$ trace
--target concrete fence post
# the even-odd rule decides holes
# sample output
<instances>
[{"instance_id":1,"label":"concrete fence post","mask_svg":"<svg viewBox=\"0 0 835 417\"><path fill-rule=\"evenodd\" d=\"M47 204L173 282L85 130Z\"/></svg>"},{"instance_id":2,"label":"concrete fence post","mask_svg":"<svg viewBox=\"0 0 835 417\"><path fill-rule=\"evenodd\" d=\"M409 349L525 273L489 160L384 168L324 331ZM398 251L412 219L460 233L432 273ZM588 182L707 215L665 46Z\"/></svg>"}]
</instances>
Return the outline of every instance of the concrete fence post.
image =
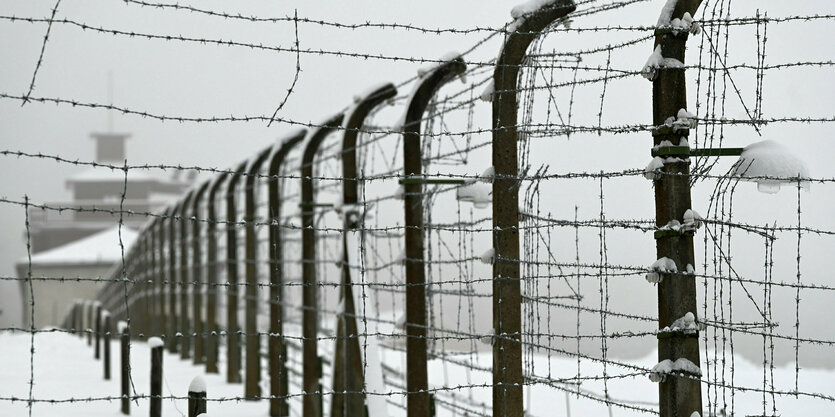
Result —
<instances>
[{"instance_id":1,"label":"concrete fence post","mask_svg":"<svg viewBox=\"0 0 835 417\"><path fill-rule=\"evenodd\" d=\"M234 383L241 382L241 365L240 326L238 318L239 286L238 244L236 223L237 219L236 191L239 180L246 166L246 161L239 165L228 182L226 193L226 209L227 265L227 302L226 306L227 370L227 382Z\"/></svg>"},{"instance_id":2,"label":"concrete fence post","mask_svg":"<svg viewBox=\"0 0 835 417\"><path fill-rule=\"evenodd\" d=\"M162 413L162 394L163 372L163 341L157 337L153 337L148 340L148 344L151 351L150 389L150 417L161 417Z\"/></svg>"},{"instance_id":3,"label":"concrete fence post","mask_svg":"<svg viewBox=\"0 0 835 417\"><path fill-rule=\"evenodd\" d=\"M201 414L206 413L207 409L207 403L206 384L204 379L200 376L196 376L191 382L188 389L188 417L196 417Z\"/></svg>"},{"instance_id":4,"label":"concrete fence post","mask_svg":"<svg viewBox=\"0 0 835 417\"><path fill-rule=\"evenodd\" d=\"M519 109L517 84L520 70L530 44L547 26L576 9L572 0L558 0L517 18L513 30L508 33L494 69L494 93L492 99L492 164L495 172L493 180L493 207L492 218L494 258L493 269L493 326L495 337L493 345L493 417L522 417L524 413L523 396L522 331L519 219L518 201L519 195L518 141L519 137L517 118Z\"/></svg>"},{"instance_id":5,"label":"concrete fence post","mask_svg":"<svg viewBox=\"0 0 835 417\"><path fill-rule=\"evenodd\" d=\"M189 298L189 294L193 287L191 284L189 264L189 242L192 237L189 234L188 210L191 206L191 201L194 196L194 191L190 191L186 196L179 207L180 218L179 231L179 316L178 329L182 336L179 345L180 355L181 359L191 359L191 341L193 334L189 314L190 307Z\"/></svg>"},{"instance_id":6,"label":"concrete fence post","mask_svg":"<svg viewBox=\"0 0 835 417\"><path fill-rule=\"evenodd\" d=\"M357 205L359 201L357 157L357 146L359 134L365 120L372 110L385 101L395 96L398 90L391 84L386 84L360 98L353 110L346 117L341 153L343 186L342 193L343 208L342 259L342 276L340 290L340 296L344 309L337 318L337 333L333 371L333 396L331 400L331 416L365 415L365 395L360 393L365 390L364 368L362 361L351 274L351 267L349 263L348 242L352 234L359 230L361 223L361 210Z\"/></svg>"},{"instance_id":7,"label":"concrete fence post","mask_svg":"<svg viewBox=\"0 0 835 417\"><path fill-rule=\"evenodd\" d=\"M218 363L219 329L217 322L217 309L219 288L218 275L219 260L218 256L217 225L220 219L216 209L216 195L230 174L222 174L211 186L207 199L207 214L208 220L206 228L207 251L206 258L207 267L206 272L206 334L205 361L207 373L219 373Z\"/></svg>"},{"instance_id":8,"label":"concrete fence post","mask_svg":"<svg viewBox=\"0 0 835 417\"><path fill-rule=\"evenodd\" d=\"M404 184L404 197L406 305L406 362L407 417L428 417L430 408L428 389L427 350L426 289L424 256L424 238L423 183L419 181ZM440 65L416 81L418 85L409 102L403 123L403 144L404 178L413 178L422 179L423 174L421 146L421 126L425 111L431 100L442 85L466 71L466 65L460 57L456 58Z\"/></svg>"},{"instance_id":9,"label":"concrete fence post","mask_svg":"<svg viewBox=\"0 0 835 417\"><path fill-rule=\"evenodd\" d=\"M204 336L205 332L203 314L203 298L202 293L205 287L206 279L204 279L202 258L203 256L202 247L203 237L201 236L200 203L211 181L206 181L198 190L192 201L192 233L191 237L192 241L192 277L191 281L192 285L192 321L194 332L194 349L193 364L204 364L205 354L205 340Z\"/></svg>"},{"instance_id":10,"label":"concrete fence post","mask_svg":"<svg viewBox=\"0 0 835 417\"><path fill-rule=\"evenodd\" d=\"M668 118L677 118L680 111L687 108L685 66L660 68L653 80L652 96L653 124L656 128L652 131L653 145L658 146L667 141L677 144L689 135L689 128L666 127L665 123ZM657 227L661 228L673 221L681 222L686 211L691 209L690 175L690 162L688 158L680 159L674 157L672 162L664 162L663 175L654 182ZM661 330L687 314L697 315L698 311L696 284L696 274L674 274L659 282L657 287L658 307L658 325ZM700 374L677 377L668 377L659 383L659 412L661 417L686 416L702 412L701 385ZM668 258L674 261L679 271L685 271L689 265L696 265L692 232L655 235L657 259ZM687 360L696 366L700 367L699 337L698 333L671 333L669 337L657 337L658 360ZM654 51L659 49L662 57L684 63L688 31L665 27L655 29ZM682 19L685 12L694 17L702 0L678 0L668 19ZM668 21L659 24L670 26Z\"/></svg>"},{"instance_id":11,"label":"concrete fence post","mask_svg":"<svg viewBox=\"0 0 835 417\"><path fill-rule=\"evenodd\" d=\"M103 315L104 326L103 343L103 371L105 380L111 380L111 368L110 364L111 360L111 334L113 329L112 324L112 319L110 313L104 310Z\"/></svg>"},{"instance_id":12,"label":"concrete fence post","mask_svg":"<svg viewBox=\"0 0 835 417\"><path fill-rule=\"evenodd\" d=\"M300 203L302 223L302 294L303 309L302 318L303 352L303 375L302 390L308 394L303 397L303 417L320 417L324 414L321 405L321 384L319 372L318 339L319 322L318 305L318 282L316 274L316 232L314 228L315 203L314 192L314 158L321 144L329 133L341 126L343 115L338 114L310 132L303 154L300 170L301 178L301 199Z\"/></svg>"},{"instance_id":13,"label":"concrete fence post","mask_svg":"<svg viewBox=\"0 0 835 417\"><path fill-rule=\"evenodd\" d=\"M130 333L128 325L124 321L120 321L117 326L121 342L121 360L120 364L121 374L121 414L130 415L130 381L129 377L130 367Z\"/></svg>"},{"instance_id":14,"label":"concrete fence post","mask_svg":"<svg viewBox=\"0 0 835 417\"><path fill-rule=\"evenodd\" d=\"M176 353L179 347L180 339L177 335L178 320L177 301L178 287L179 283L177 277L177 244L176 219L178 211L178 207L174 206L167 211L168 219L168 232L167 236L168 244L167 266L169 271L168 278L167 298L168 304L168 312L166 317L167 331L169 339L167 345L169 352Z\"/></svg>"},{"instance_id":15,"label":"concrete fence post","mask_svg":"<svg viewBox=\"0 0 835 417\"><path fill-rule=\"evenodd\" d=\"M261 395L260 387L261 371L260 336L257 323L259 293L258 280L257 249L258 245L256 225L257 215L256 187L258 182L258 175L264 162L271 152L272 145L258 154L256 158L247 166L247 176L245 180L245 212L244 216L245 228L245 274L246 284L244 293L245 321L244 329L246 334L245 341L246 350L245 377L245 387L244 396L253 400Z\"/></svg>"},{"instance_id":16,"label":"concrete fence post","mask_svg":"<svg viewBox=\"0 0 835 417\"><path fill-rule=\"evenodd\" d=\"M95 359L100 359L101 353L101 343L102 321L102 308L101 303L97 303L95 309L94 327L95 339L95 351L94 355Z\"/></svg>"},{"instance_id":17,"label":"concrete fence post","mask_svg":"<svg viewBox=\"0 0 835 417\"><path fill-rule=\"evenodd\" d=\"M269 308L270 312L268 346L268 360L270 387L270 407L269 412L271 417L284 417L290 415L287 401L288 389L288 374L286 366L286 346L283 336L284 328L283 324L284 282L282 230L280 224L281 220L282 184L278 177L287 154L306 137L306 130L300 129L285 138L280 146L270 158L268 170L269 240L269 275L270 279L269 300Z\"/></svg>"},{"instance_id":18,"label":"concrete fence post","mask_svg":"<svg viewBox=\"0 0 835 417\"><path fill-rule=\"evenodd\" d=\"M87 345L90 346L92 345L93 328L93 301L87 300L84 305L85 306L84 319L85 322L84 327L84 332L86 333Z\"/></svg>"}]
</instances>

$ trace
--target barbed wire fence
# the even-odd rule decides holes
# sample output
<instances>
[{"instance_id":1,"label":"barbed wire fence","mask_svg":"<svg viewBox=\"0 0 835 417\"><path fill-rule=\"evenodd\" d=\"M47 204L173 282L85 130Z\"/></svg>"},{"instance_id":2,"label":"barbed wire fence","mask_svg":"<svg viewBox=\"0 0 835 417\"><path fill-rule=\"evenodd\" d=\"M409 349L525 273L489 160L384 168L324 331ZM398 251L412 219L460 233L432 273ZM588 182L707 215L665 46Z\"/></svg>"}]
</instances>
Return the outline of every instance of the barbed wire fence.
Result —
<instances>
[{"instance_id":1,"label":"barbed wire fence","mask_svg":"<svg viewBox=\"0 0 835 417\"><path fill-rule=\"evenodd\" d=\"M801 327L803 299L827 306L834 290L819 262L806 269L806 255L830 246L835 232L830 218L804 216L805 188L814 183L816 195L830 195L835 178L755 173L756 157L730 165L720 157L744 152L723 147L731 135L762 136L764 129L796 131L835 120L823 114L768 114L767 80L777 71L828 71L831 59L766 63L766 49L780 27L832 21L833 15L770 16L758 10L730 11L731 1L669 0L656 26L629 25L584 26L584 21L609 21L640 2L548 1L529 3L513 9L513 21L496 28L431 28L392 22L341 23L300 17L245 16L178 4L126 0L127 5L252 22L284 22L297 28L294 47L127 31L56 17L57 1L48 18L0 16L3 21L72 26L102 35L290 53L298 59L293 83L273 115L194 116L37 95L36 78L48 46L49 28L27 94L0 92L1 100L101 109L158 120L191 123L273 123L290 128L281 141L226 169L160 164L106 164L6 148L1 156L118 171L123 177L120 201L109 206L64 206L3 197L0 203L19 206L29 215L42 212L111 217L119 225L122 260L104 277L38 276L8 277L25 287L29 326L1 331L29 333L31 348L28 399L0 394L2 403L26 402L29 414L46 404L122 400L122 410L157 399L182 402L190 396L153 393L131 381L131 361L123 368L122 395L55 398L35 390L36 337L43 332L85 336L98 355L101 341L123 333L126 352L158 336L168 351L242 386L239 396L206 397L209 404L247 400L262 401L272 415L536 416L557 414L551 403L557 394L606 406L610 414L780 416L781 406L795 400L834 405L833 387L804 385L802 365L832 354L835 336ZM301 53L425 64L411 79L371 87L337 113L315 124L281 117L279 111L294 92ZM447 32L482 36L468 51L435 58L299 48L297 27L304 23L346 30L385 29L429 34ZM130 175L152 171L198 172L209 176L163 211L135 210L126 206ZM36 328L37 292L42 285L70 286L89 281L102 286L94 300L75 300L58 328ZM795 204L788 210L752 214L740 181L755 181L764 188L784 186L780 197ZM646 168L602 156L644 147L653 136L652 161ZM761 382L736 375L740 355L761 360ZM732 37L754 37L756 50L738 58L727 51ZM775 377L775 368L787 355L794 366L793 381ZM654 110L651 124L622 107L633 104ZM145 222L133 240L122 238L126 220ZM632 68L629 57L651 53L645 68ZM496 59L480 59L499 39L503 47ZM660 393L653 402L632 396L635 389ZM648 91L651 80L652 98L632 97L632 90ZM658 350L655 367L638 360ZM656 217L648 215L654 191Z\"/></svg>"}]
</instances>

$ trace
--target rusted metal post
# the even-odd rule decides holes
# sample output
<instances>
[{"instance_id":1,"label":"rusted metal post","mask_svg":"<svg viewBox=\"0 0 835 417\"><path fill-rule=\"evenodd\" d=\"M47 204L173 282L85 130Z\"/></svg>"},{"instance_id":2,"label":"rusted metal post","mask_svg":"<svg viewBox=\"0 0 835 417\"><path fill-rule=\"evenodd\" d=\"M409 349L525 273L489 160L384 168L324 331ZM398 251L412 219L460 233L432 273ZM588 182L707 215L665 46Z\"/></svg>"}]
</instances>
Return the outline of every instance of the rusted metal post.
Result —
<instances>
[{"instance_id":1,"label":"rusted metal post","mask_svg":"<svg viewBox=\"0 0 835 417\"><path fill-rule=\"evenodd\" d=\"M204 289L206 281L203 277L202 248L203 237L201 237L202 221L200 215L200 203L206 191L211 183L211 181L206 181L200 186L192 200L192 272L191 278L192 290L192 319L194 331L194 351L193 364L203 364L205 355L204 348L204 322L202 312L202 293Z\"/></svg>"},{"instance_id":2,"label":"rusted metal post","mask_svg":"<svg viewBox=\"0 0 835 417\"><path fill-rule=\"evenodd\" d=\"M303 398L303 417L322 417L321 400L320 368L318 353L318 331L319 327L318 306L318 285L316 273L316 233L314 227L315 204L314 187L314 159L319 147L329 133L341 126L343 115L339 114L327 120L324 124L311 130L303 154L301 165L301 200L300 204L302 223L302 265L303 317L302 321L303 345L303 379L302 390L307 393Z\"/></svg>"},{"instance_id":3,"label":"rusted metal post","mask_svg":"<svg viewBox=\"0 0 835 417\"><path fill-rule=\"evenodd\" d=\"M430 413L428 386L426 324L426 305L423 227L423 184L419 182L404 183L405 240L406 312L406 348L407 362L406 366L407 406L407 416L412 417L428 417ZM466 66L460 56L439 66L421 76L409 102L403 123L403 136L404 178L423 176L421 145L421 124L424 113L431 100L442 85L466 71Z\"/></svg>"},{"instance_id":4,"label":"rusted metal post","mask_svg":"<svg viewBox=\"0 0 835 417\"><path fill-rule=\"evenodd\" d=\"M681 137L687 137L690 130L664 127L667 118L677 118L678 110L687 109L685 67L675 68L660 68L653 82L653 125L658 126L653 132L653 144L658 145L666 139L677 145ZM661 228L673 220L681 222L685 211L691 208L689 159L680 159L674 162L664 164L664 175L654 182L656 209L656 225ZM695 275L675 273L660 281L657 287L659 328L668 326L689 312L697 316L698 310ZM689 416L695 412L702 413L700 378L669 375L659 385L660 417ZM697 333L675 332L658 339L658 361L685 359L700 367L699 341ZM679 271L686 271L688 265L696 265L692 233L668 234L656 237L657 259L665 257L674 261ZM685 62L685 48L688 32L667 27L656 29L653 49L660 47L662 57ZM687 12L693 17L702 0L679 0L669 18L681 18Z\"/></svg>"},{"instance_id":5,"label":"rusted metal post","mask_svg":"<svg viewBox=\"0 0 835 417\"><path fill-rule=\"evenodd\" d=\"M227 184L226 201L227 208L226 212L227 260L227 299L226 310L227 314L226 323L227 351L227 382L242 382L240 373L241 367L240 328L238 320L238 284L239 284L237 231L236 224L237 219L236 196L237 185L246 166L246 162L242 162L232 175Z\"/></svg>"},{"instance_id":6,"label":"rusted metal post","mask_svg":"<svg viewBox=\"0 0 835 417\"><path fill-rule=\"evenodd\" d=\"M174 206L169 209L167 213L168 217L168 254L167 258L169 271L168 278L168 283L167 300L169 304L167 318L168 348L169 352L176 353L181 339L177 336L177 326L178 322L177 315L177 295L179 290L178 286L177 271L177 235L176 230L177 214L179 211L179 206Z\"/></svg>"},{"instance_id":7,"label":"rusted metal post","mask_svg":"<svg viewBox=\"0 0 835 417\"><path fill-rule=\"evenodd\" d=\"M193 333L190 323L189 312L189 293L192 286L189 275L189 245L190 241L189 232L188 210L195 195L194 189L186 195L186 196L179 206L179 239L179 290L180 294L179 309L179 323L178 328L182 336L179 345L181 359L190 359L191 340Z\"/></svg>"},{"instance_id":8,"label":"rusted metal post","mask_svg":"<svg viewBox=\"0 0 835 417\"><path fill-rule=\"evenodd\" d=\"M342 275L340 297L343 301L344 310L337 319L337 333L333 371L333 396L331 402L331 416L335 417L367 415L365 404L365 395L361 394L365 387L362 361L353 292L348 250L349 233L355 232L360 226L361 214L357 206L358 196L357 144L360 129L371 110L386 100L396 95L397 89L391 84L386 84L377 88L357 103L350 114L346 115L346 120L341 153L343 177L343 250Z\"/></svg>"},{"instance_id":9,"label":"rusted metal post","mask_svg":"<svg viewBox=\"0 0 835 417\"><path fill-rule=\"evenodd\" d=\"M255 224L257 220L256 211L257 206L255 192L261 166L272 150L272 145L258 154L248 167L245 182L245 271L246 287L244 292L245 314L245 343L246 347L245 380L245 387L244 396L248 399L256 399L261 396L260 387L261 366L260 347L260 337L257 324L258 306L257 242L257 233Z\"/></svg>"},{"instance_id":10,"label":"rusted metal post","mask_svg":"<svg viewBox=\"0 0 835 417\"><path fill-rule=\"evenodd\" d=\"M229 174L223 174L214 180L209 191L207 199L207 213L208 221L206 227L207 253L206 286L206 345L206 373L219 373L218 365L219 329L217 323L218 285L219 285L218 272L217 224L220 220L216 208L216 196Z\"/></svg>"},{"instance_id":11,"label":"rusted metal post","mask_svg":"<svg viewBox=\"0 0 835 417\"><path fill-rule=\"evenodd\" d=\"M493 129L492 159L495 175L493 181L493 244L495 255L493 267L493 324L495 335L493 346L493 416L498 417L522 417L524 413L521 333L522 329L521 306L519 220L518 202L519 180L517 146L518 142L517 117L518 108L517 83L522 63L529 45L548 25L574 11L575 7L572 0L559 0L527 15L518 18L513 31L508 34L494 70L494 93L492 101Z\"/></svg>"},{"instance_id":12,"label":"rusted metal post","mask_svg":"<svg viewBox=\"0 0 835 417\"><path fill-rule=\"evenodd\" d=\"M283 337L283 284L283 246L281 225L281 205L282 201L281 182L278 177L287 154L299 143L303 140L306 134L306 130L299 130L286 137L275 153L271 156L268 169L269 239L269 266L270 286L269 297L270 317L268 345L268 359L270 386L270 417L285 417L290 415L287 401L288 389L288 375L286 365L286 347Z\"/></svg>"}]
</instances>

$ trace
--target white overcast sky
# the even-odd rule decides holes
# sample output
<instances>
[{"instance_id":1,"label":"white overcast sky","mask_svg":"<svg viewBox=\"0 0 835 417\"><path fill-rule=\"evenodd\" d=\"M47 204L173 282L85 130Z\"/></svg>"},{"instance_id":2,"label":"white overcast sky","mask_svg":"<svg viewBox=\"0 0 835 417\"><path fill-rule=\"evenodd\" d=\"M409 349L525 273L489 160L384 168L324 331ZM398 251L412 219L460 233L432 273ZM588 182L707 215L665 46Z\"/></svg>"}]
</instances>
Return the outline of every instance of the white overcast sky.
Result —
<instances>
[{"instance_id":1,"label":"white overcast sky","mask_svg":"<svg viewBox=\"0 0 835 417\"><path fill-rule=\"evenodd\" d=\"M32 95L98 103L108 103L108 72L113 74L114 105L159 114L188 116L271 115L293 80L296 59L293 53L107 35L56 22L52 28ZM177 164L224 168L253 154L292 128L279 122L268 128L265 123L164 123L135 116L114 114L116 130L132 133L126 149L129 164ZM244 15L289 16L345 23L380 22L407 24L430 28L500 27L510 20L509 12L515 1L415 1L193 2L196 7ZM62 0L55 16L109 29L290 47L294 41L293 23L258 23L223 19L184 11L155 9L115 0ZM303 122L316 121L350 104L352 96L381 81L401 82L413 77L421 63L303 53L297 87L278 116ZM67 159L92 160L94 148L89 133L107 129L107 111L92 109L0 99L0 149L59 155ZM300 49L378 54L434 60L451 50L464 51L484 37L487 32L434 34L398 29L334 29L311 23L299 23ZM832 117L832 68L768 71L764 91L766 117L796 116ZM34 203L64 201L70 197L63 183L66 177L84 168L50 161L3 156L0 160L0 195L18 201L26 194ZM0 94L25 95L41 50L46 24L0 21ZM830 20L769 26L767 63L833 60L833 30ZM832 156L835 150L827 124L765 126L763 137L780 141L806 160L816 178L833 178ZM0 203L0 276L14 276L14 262L24 256L24 210L18 206ZM606 102L610 122L651 123L651 83L633 81ZM739 0L732 2L732 16L754 16L757 8L773 17L835 13L835 4L825 0L796 2ZM738 208L740 215L759 225L773 221L772 210L789 221L796 200L791 191L764 197L747 188ZM600 16L574 21L574 27L654 25L664 0L651 0ZM647 161L648 136L638 145L619 143L625 149L617 155L593 154L594 170L644 167ZM831 215L833 185L812 186L804 213L810 224L834 231ZM0 2L0 15L48 18L55 1L32 0ZM831 241L822 240L819 247L808 249L805 273L813 276L831 268ZM754 63L756 44L751 31L733 38L729 63ZM611 32L572 38L577 44L559 46L575 50L619 42L635 33ZM640 69L653 47L648 40L612 63L619 69ZM17 294L16 283L1 282L0 305L6 315L17 310L13 296ZM470 56L474 61L493 58L501 40L497 37ZM742 146L760 139L748 128L742 135L727 137L729 146ZM749 103L753 96L753 71L739 76L743 96ZM583 167L585 162L575 156L566 159L562 172ZM743 114L730 90L727 104L737 118ZM711 190L695 190L694 202L709 195ZM574 141L571 148L582 153L584 143ZM823 320L809 319L810 326L823 325ZM649 183L643 183L642 195L649 195ZM490 165L488 160L473 164L480 168ZM704 3L712 9L718 2Z\"/></svg>"}]
</instances>

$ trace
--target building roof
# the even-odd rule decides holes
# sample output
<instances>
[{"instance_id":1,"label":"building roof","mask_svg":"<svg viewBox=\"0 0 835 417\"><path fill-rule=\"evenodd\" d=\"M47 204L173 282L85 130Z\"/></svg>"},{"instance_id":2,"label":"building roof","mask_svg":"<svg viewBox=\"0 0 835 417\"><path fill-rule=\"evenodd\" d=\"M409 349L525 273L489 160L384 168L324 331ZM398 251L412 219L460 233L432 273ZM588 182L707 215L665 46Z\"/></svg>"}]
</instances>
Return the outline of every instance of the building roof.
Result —
<instances>
[{"instance_id":1,"label":"building roof","mask_svg":"<svg viewBox=\"0 0 835 417\"><path fill-rule=\"evenodd\" d=\"M125 182L125 173L123 170L104 167L92 167L70 176L67 181L68 183L85 182ZM132 169L128 171L127 182L150 181L156 182L161 180L151 175L148 170L136 169Z\"/></svg>"},{"instance_id":2,"label":"building roof","mask_svg":"<svg viewBox=\"0 0 835 417\"><path fill-rule=\"evenodd\" d=\"M119 226L115 226L95 234L55 248L33 255L31 259L32 265L88 265L111 264L121 261L122 257L122 245L126 254L138 236L138 232L125 226L121 226L121 245ZM28 258L22 258L18 264L28 264Z\"/></svg>"}]
</instances>

